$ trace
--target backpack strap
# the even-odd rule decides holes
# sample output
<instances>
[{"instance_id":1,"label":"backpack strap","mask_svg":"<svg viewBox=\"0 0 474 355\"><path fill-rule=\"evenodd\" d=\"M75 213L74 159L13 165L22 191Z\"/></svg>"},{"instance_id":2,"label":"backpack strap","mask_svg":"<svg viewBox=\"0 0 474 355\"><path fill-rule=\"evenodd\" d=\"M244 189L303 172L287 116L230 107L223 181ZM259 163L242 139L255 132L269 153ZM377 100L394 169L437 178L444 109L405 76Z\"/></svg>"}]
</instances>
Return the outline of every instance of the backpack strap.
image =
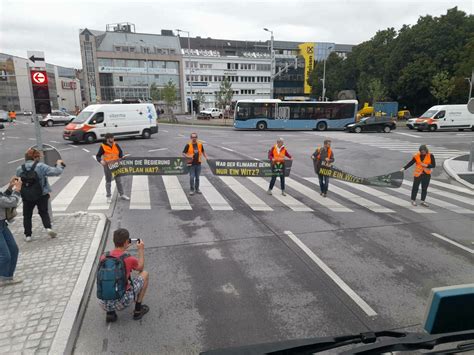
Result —
<instances>
[{"instance_id":1,"label":"backpack strap","mask_svg":"<svg viewBox=\"0 0 474 355\"><path fill-rule=\"evenodd\" d=\"M27 172L25 164L22 164L21 168L22 170L22 172Z\"/></svg>"},{"instance_id":2,"label":"backpack strap","mask_svg":"<svg viewBox=\"0 0 474 355\"><path fill-rule=\"evenodd\" d=\"M38 161L35 161L32 166L31 170L29 171L34 171L38 163Z\"/></svg>"},{"instance_id":3,"label":"backpack strap","mask_svg":"<svg viewBox=\"0 0 474 355\"><path fill-rule=\"evenodd\" d=\"M134 295L134 301L138 300L137 299L137 296L134 289L132 277L131 279L131 272L128 279L129 283L130 281L130 286ZM119 258L125 265L125 259L131 256L131 255L127 253L123 253ZM126 265L125 266L126 268Z\"/></svg>"}]
</instances>

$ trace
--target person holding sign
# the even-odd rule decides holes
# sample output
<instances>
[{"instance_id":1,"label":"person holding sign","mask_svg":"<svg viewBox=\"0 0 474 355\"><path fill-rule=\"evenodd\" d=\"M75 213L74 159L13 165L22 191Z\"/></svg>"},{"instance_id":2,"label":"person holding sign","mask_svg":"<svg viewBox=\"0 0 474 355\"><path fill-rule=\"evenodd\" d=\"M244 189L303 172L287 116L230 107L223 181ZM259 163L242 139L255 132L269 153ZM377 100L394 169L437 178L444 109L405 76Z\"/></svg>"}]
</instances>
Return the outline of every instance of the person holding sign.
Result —
<instances>
[{"instance_id":1,"label":"person holding sign","mask_svg":"<svg viewBox=\"0 0 474 355\"><path fill-rule=\"evenodd\" d=\"M400 171L403 171L415 164L414 174L414 178L411 195L411 202L413 206L417 206L416 199L418 193L420 182L422 187L421 196L421 205L425 207L430 207L425 201L427 194L427 190L430 182L432 169L436 167L436 162L433 154L430 153L426 145L421 145L419 148L419 152L414 155L410 162L405 165Z\"/></svg>"},{"instance_id":2,"label":"person holding sign","mask_svg":"<svg viewBox=\"0 0 474 355\"><path fill-rule=\"evenodd\" d=\"M272 190L275 184L276 180L278 176L280 177L281 191L282 195L286 197L285 188L285 158L288 158L289 160L293 160L292 156L288 152L284 144L283 138L278 138L277 143L269 150L268 154L268 158L271 162L272 170L272 176L267 194L272 195Z\"/></svg>"},{"instance_id":3,"label":"person holding sign","mask_svg":"<svg viewBox=\"0 0 474 355\"><path fill-rule=\"evenodd\" d=\"M106 180L106 191L107 203L111 203L112 199L111 189L112 175L111 171L108 164L123 158L124 155L122 150L119 145L115 143L113 134L107 132L104 137L105 139L105 143L102 143L96 156L97 161L103 166L105 176ZM123 188L120 176L116 176L115 179L116 185L121 199L127 201L131 199L128 196L124 194Z\"/></svg>"},{"instance_id":4,"label":"person holding sign","mask_svg":"<svg viewBox=\"0 0 474 355\"><path fill-rule=\"evenodd\" d=\"M190 168L189 172L190 176L190 195L201 194L201 192L199 189L202 156L204 156L207 160L208 158L204 150L203 144L199 141L197 133L191 133L190 137L191 139L185 146L182 154L187 160L187 164Z\"/></svg>"},{"instance_id":5,"label":"person holding sign","mask_svg":"<svg viewBox=\"0 0 474 355\"><path fill-rule=\"evenodd\" d=\"M333 164L335 160L334 155L331 149L331 140L325 140L323 148L318 147L312 155L311 157L313 161L315 171L318 176L319 180L320 190L320 195L326 198L329 184L329 176L324 175L320 174L321 167L329 167Z\"/></svg>"}]
</instances>

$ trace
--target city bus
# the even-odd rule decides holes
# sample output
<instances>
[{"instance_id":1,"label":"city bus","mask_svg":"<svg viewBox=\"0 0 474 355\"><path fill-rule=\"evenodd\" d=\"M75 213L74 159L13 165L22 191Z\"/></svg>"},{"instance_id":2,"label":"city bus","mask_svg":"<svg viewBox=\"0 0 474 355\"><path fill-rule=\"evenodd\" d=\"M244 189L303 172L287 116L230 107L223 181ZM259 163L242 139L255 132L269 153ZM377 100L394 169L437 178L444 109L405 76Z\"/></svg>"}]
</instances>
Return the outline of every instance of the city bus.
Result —
<instances>
[{"instance_id":1,"label":"city bus","mask_svg":"<svg viewBox=\"0 0 474 355\"><path fill-rule=\"evenodd\" d=\"M355 123L358 105L358 100L344 100L329 102L309 101L305 102L299 101L282 101L278 99L260 99L256 100L238 100L234 113L234 128L239 129L255 129L259 130L274 129L309 129L323 131L330 129L344 129L347 125Z\"/></svg>"}]
</instances>

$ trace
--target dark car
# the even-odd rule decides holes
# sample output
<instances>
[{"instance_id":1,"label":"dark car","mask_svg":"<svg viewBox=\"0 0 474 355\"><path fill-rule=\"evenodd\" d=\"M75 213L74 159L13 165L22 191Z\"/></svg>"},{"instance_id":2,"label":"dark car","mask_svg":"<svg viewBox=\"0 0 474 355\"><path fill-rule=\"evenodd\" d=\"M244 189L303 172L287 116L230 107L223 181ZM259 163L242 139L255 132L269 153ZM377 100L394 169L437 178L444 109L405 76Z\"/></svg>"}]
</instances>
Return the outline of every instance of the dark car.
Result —
<instances>
[{"instance_id":1,"label":"dark car","mask_svg":"<svg viewBox=\"0 0 474 355\"><path fill-rule=\"evenodd\" d=\"M391 118L381 117L367 117L362 119L357 123L351 124L346 127L346 130L349 132L361 133L362 132L383 132L388 133L392 130L396 130L396 125L395 121Z\"/></svg>"}]
</instances>

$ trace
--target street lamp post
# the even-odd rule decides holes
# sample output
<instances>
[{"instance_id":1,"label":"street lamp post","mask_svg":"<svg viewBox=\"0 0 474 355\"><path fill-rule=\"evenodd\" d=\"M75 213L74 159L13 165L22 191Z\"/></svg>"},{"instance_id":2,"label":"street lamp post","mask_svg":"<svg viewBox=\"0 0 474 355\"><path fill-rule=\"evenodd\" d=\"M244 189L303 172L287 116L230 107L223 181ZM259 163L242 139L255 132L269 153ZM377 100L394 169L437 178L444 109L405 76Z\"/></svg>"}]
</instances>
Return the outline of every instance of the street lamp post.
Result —
<instances>
[{"instance_id":1,"label":"street lamp post","mask_svg":"<svg viewBox=\"0 0 474 355\"><path fill-rule=\"evenodd\" d=\"M322 81L323 83L322 96L322 101L326 101L326 76L325 78L326 72L326 65L327 57L325 57L323 67L323 77ZM333 47L331 46L329 47L328 48L329 53L328 55L329 57L330 51Z\"/></svg>"},{"instance_id":2,"label":"street lamp post","mask_svg":"<svg viewBox=\"0 0 474 355\"><path fill-rule=\"evenodd\" d=\"M146 56L145 57L146 68L147 86L147 101L148 101L151 95L150 91L149 76L149 69L148 52L148 48L145 52ZM139 41L145 44L146 43L142 40L141 40ZM149 47L145 47L147 48Z\"/></svg>"},{"instance_id":3,"label":"street lamp post","mask_svg":"<svg viewBox=\"0 0 474 355\"><path fill-rule=\"evenodd\" d=\"M473 83L471 78L465 78L469 83L469 90L468 103L471 98L472 90Z\"/></svg>"},{"instance_id":4,"label":"street lamp post","mask_svg":"<svg viewBox=\"0 0 474 355\"><path fill-rule=\"evenodd\" d=\"M273 99L274 97L274 81L275 65L274 46L274 38L273 31L268 29L269 28L263 28L263 30L271 33L270 53L271 55L271 64L270 89L270 98Z\"/></svg>"},{"instance_id":5,"label":"street lamp post","mask_svg":"<svg viewBox=\"0 0 474 355\"><path fill-rule=\"evenodd\" d=\"M190 33L191 32L178 29L177 28L178 35L182 32L187 33L188 39L188 58L189 76L190 80L189 81L190 91L191 103L190 107L192 116L194 117L193 97L193 87L192 83L193 81L192 74L191 61L190 42Z\"/></svg>"}]
</instances>

